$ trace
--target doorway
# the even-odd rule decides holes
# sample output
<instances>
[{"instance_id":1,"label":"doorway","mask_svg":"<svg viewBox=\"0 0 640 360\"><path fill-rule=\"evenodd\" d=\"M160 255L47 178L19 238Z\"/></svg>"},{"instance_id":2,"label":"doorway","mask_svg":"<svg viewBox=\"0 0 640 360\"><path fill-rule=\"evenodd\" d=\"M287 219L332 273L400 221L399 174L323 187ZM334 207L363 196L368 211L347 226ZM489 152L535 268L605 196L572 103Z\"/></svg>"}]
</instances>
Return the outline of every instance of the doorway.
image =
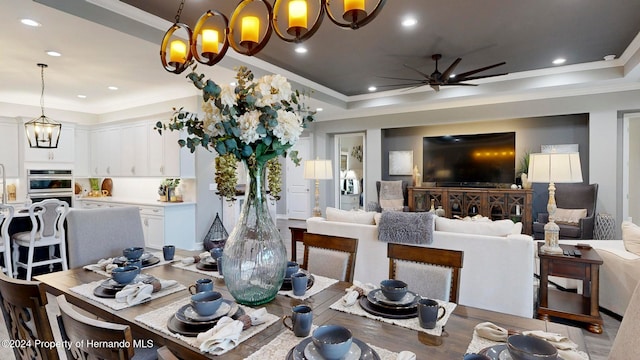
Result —
<instances>
[{"instance_id":1,"label":"doorway","mask_svg":"<svg viewBox=\"0 0 640 360\"><path fill-rule=\"evenodd\" d=\"M365 165L366 161L365 156L366 152L365 145L365 133L353 133L351 134L340 134L335 136L335 157L334 161L336 170L334 173L336 188L336 203L340 209L347 210L352 210L363 209L366 203L365 194Z\"/></svg>"},{"instance_id":2,"label":"doorway","mask_svg":"<svg viewBox=\"0 0 640 360\"><path fill-rule=\"evenodd\" d=\"M640 176L640 142L630 140L640 138L640 113L630 113L624 115L623 120L624 137L623 156L623 215L622 220L626 220L630 218L636 224L640 224L640 188L635 185Z\"/></svg>"},{"instance_id":3,"label":"doorway","mask_svg":"<svg viewBox=\"0 0 640 360\"><path fill-rule=\"evenodd\" d=\"M298 156L302 161L300 165L296 166L293 162L290 157L286 157L286 185L287 191L286 196L287 218L292 219L305 220L311 216L310 184L311 180L304 179L304 167L302 162L311 158L311 142L310 137L301 137L290 150L298 150Z\"/></svg>"}]
</instances>

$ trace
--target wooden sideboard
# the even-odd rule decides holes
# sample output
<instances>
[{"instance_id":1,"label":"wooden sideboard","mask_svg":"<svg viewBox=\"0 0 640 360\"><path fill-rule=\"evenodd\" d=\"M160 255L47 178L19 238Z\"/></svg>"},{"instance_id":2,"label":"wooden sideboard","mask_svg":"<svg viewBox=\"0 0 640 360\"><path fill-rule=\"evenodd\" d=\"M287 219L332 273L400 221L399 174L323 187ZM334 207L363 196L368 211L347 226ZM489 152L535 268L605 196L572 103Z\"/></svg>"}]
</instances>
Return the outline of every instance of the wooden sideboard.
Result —
<instances>
[{"instance_id":1,"label":"wooden sideboard","mask_svg":"<svg viewBox=\"0 0 640 360\"><path fill-rule=\"evenodd\" d=\"M462 217L480 215L489 217L493 220L510 219L516 222L523 222L523 233L532 235L532 205L533 191L529 189L501 189L493 188L489 189L444 187L408 187L408 204L410 211L429 211L432 198L436 208L440 205L444 209L447 217L452 218L456 216Z\"/></svg>"}]
</instances>

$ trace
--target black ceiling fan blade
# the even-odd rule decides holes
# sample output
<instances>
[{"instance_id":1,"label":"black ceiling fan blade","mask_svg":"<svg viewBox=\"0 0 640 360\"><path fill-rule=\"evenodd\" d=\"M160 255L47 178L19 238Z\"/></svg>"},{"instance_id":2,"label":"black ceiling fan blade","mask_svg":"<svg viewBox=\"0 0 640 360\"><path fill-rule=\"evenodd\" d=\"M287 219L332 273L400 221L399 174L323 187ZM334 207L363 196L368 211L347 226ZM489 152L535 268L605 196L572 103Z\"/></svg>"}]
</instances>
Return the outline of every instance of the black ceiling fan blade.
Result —
<instances>
[{"instance_id":1,"label":"black ceiling fan blade","mask_svg":"<svg viewBox=\"0 0 640 360\"><path fill-rule=\"evenodd\" d=\"M423 86L428 84L428 82L422 81L421 82L407 83L397 84L377 85L376 86L377 88L392 87L396 87L411 86L418 87Z\"/></svg>"},{"instance_id":2,"label":"black ceiling fan blade","mask_svg":"<svg viewBox=\"0 0 640 360\"><path fill-rule=\"evenodd\" d=\"M456 78L465 78L470 75L471 75L497 67L506 64L506 62L502 62L500 63L499 63L480 68L466 72L462 73L456 75Z\"/></svg>"},{"instance_id":3,"label":"black ceiling fan blade","mask_svg":"<svg viewBox=\"0 0 640 360\"><path fill-rule=\"evenodd\" d=\"M442 73L441 77L442 81L447 81L452 73L460 62L461 62L462 58L458 58Z\"/></svg>"},{"instance_id":4,"label":"black ceiling fan blade","mask_svg":"<svg viewBox=\"0 0 640 360\"><path fill-rule=\"evenodd\" d=\"M417 69L412 67L405 64L404 65L405 67L414 71L426 78L426 79L433 80L431 76L431 75L425 73Z\"/></svg>"},{"instance_id":5,"label":"black ceiling fan blade","mask_svg":"<svg viewBox=\"0 0 640 360\"><path fill-rule=\"evenodd\" d=\"M460 83L450 83L442 84L439 86L479 86L476 84L463 83L459 82Z\"/></svg>"},{"instance_id":6,"label":"black ceiling fan blade","mask_svg":"<svg viewBox=\"0 0 640 360\"><path fill-rule=\"evenodd\" d=\"M415 79L409 78L393 77L381 76L377 76L380 78L395 80L410 81L418 82L422 82L426 80L424 79Z\"/></svg>"},{"instance_id":7,"label":"black ceiling fan blade","mask_svg":"<svg viewBox=\"0 0 640 360\"><path fill-rule=\"evenodd\" d=\"M492 77L499 76L507 75L509 73L503 73L499 74L494 74L488 75L474 76L466 77L459 80L461 81L475 80L477 79L488 78Z\"/></svg>"}]
</instances>

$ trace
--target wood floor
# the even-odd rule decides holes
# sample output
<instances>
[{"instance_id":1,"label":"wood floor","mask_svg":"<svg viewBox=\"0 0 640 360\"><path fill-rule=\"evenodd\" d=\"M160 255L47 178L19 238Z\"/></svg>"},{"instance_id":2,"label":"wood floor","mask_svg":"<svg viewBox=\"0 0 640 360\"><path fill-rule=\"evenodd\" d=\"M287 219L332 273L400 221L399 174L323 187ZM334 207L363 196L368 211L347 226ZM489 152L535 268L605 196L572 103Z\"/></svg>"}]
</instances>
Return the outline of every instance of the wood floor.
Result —
<instances>
[{"instance_id":1,"label":"wood floor","mask_svg":"<svg viewBox=\"0 0 640 360\"><path fill-rule=\"evenodd\" d=\"M604 332L599 335L591 333L583 329L586 344L592 360L606 360L612 344L620 325L620 321L606 314L602 314L604 322ZM304 221L290 220L278 220L277 223L287 248L288 253L290 256L290 235L289 226L294 226L304 224ZM55 316L59 313L57 307L51 303L56 301L52 296L49 296L48 314L50 319L54 325L54 335L59 336L59 332L55 320ZM15 359L13 352L10 348L0 347L0 359ZM4 324L4 318L0 316L0 340L9 338L6 327ZM303 249L300 243L297 247L297 258L300 263L302 261ZM64 354L61 354L63 359L65 359Z\"/></svg>"}]
</instances>

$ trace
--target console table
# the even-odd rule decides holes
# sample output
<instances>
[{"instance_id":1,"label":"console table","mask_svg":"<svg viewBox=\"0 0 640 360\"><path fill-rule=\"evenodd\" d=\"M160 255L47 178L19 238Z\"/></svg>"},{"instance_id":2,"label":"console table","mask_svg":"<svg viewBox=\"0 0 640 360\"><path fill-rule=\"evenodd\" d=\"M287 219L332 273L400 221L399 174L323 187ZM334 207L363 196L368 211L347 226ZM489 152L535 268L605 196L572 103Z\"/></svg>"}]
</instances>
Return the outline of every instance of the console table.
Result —
<instances>
[{"instance_id":1,"label":"console table","mask_svg":"<svg viewBox=\"0 0 640 360\"><path fill-rule=\"evenodd\" d=\"M436 207L441 206L445 211L447 217L461 216L460 217L480 215L488 217L494 220L509 219L523 224L523 233L532 235L532 207L533 189L501 189L493 188L489 189L444 187L409 187L408 189L408 204L410 211L429 211L432 198Z\"/></svg>"}]
</instances>

